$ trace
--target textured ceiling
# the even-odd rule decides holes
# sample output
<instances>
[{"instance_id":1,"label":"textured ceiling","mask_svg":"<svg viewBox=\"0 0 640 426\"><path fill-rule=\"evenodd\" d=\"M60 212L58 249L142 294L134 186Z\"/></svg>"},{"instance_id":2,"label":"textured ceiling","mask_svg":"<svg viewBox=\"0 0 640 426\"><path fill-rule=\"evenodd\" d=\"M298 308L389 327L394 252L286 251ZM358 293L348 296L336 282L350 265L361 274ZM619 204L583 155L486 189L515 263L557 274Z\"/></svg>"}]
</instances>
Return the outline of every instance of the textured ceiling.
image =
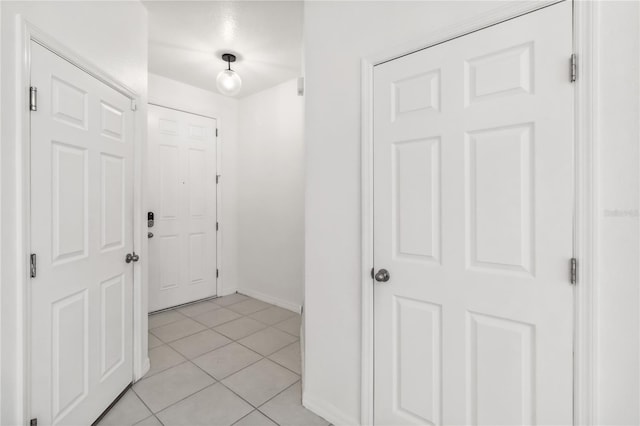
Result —
<instances>
[{"instance_id":1,"label":"textured ceiling","mask_svg":"<svg viewBox=\"0 0 640 426\"><path fill-rule=\"evenodd\" d=\"M149 13L149 72L217 92L215 81L218 72L227 67L220 57L223 52L235 53L239 58L231 67L241 76L243 83L242 89L236 97L243 97L285 81L300 76L302 60L302 23L303 1L144 1Z\"/></svg>"}]
</instances>

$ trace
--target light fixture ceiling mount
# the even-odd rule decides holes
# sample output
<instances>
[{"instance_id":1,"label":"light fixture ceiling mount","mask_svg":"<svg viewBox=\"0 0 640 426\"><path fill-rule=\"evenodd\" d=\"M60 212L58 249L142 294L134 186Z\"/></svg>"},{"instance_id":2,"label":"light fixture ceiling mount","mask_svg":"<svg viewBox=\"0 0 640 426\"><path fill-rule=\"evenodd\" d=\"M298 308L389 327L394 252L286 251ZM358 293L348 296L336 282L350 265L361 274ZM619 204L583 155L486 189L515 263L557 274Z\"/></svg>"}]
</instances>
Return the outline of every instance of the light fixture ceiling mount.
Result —
<instances>
[{"instance_id":1,"label":"light fixture ceiling mount","mask_svg":"<svg viewBox=\"0 0 640 426\"><path fill-rule=\"evenodd\" d=\"M224 95L233 96L239 93L242 83L240 76L236 72L231 69L231 63L236 61L236 55L229 53L225 53L221 56L224 61L228 63L228 67L226 70L222 70L217 76L216 83L218 90Z\"/></svg>"}]
</instances>

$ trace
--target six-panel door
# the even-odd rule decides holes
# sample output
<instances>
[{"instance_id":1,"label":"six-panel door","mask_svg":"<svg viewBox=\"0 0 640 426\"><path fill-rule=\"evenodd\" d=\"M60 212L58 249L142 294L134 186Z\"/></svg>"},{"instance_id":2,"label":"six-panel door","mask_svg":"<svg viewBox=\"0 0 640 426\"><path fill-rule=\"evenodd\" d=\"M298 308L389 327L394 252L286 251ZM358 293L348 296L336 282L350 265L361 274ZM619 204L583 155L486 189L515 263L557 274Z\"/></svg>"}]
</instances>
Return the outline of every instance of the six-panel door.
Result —
<instances>
[{"instance_id":1,"label":"six-panel door","mask_svg":"<svg viewBox=\"0 0 640 426\"><path fill-rule=\"evenodd\" d=\"M133 264L125 264L125 255L133 251L132 211L133 115L129 99L38 44L31 42L31 84L38 89L37 110L31 113L31 249L37 256L37 276L31 280L31 358L31 414L42 424L91 424L132 380L132 316Z\"/></svg>"},{"instance_id":2,"label":"six-panel door","mask_svg":"<svg viewBox=\"0 0 640 426\"><path fill-rule=\"evenodd\" d=\"M149 310L153 311L216 295L216 217L216 140L215 136L216 120L154 105L149 105L148 131L149 149L150 210L154 212L155 222L153 227L148 230L155 235L149 241L150 258L149 301Z\"/></svg>"},{"instance_id":3,"label":"six-panel door","mask_svg":"<svg viewBox=\"0 0 640 426\"><path fill-rule=\"evenodd\" d=\"M572 373L573 291L569 282L568 267L572 252L573 177L573 91L569 76L569 60L572 50L571 3L567 1L374 67L374 267L388 269L392 278L386 283L375 283L375 423L380 425L417 424L481 424L485 425L570 424L572 420Z\"/></svg>"}]
</instances>

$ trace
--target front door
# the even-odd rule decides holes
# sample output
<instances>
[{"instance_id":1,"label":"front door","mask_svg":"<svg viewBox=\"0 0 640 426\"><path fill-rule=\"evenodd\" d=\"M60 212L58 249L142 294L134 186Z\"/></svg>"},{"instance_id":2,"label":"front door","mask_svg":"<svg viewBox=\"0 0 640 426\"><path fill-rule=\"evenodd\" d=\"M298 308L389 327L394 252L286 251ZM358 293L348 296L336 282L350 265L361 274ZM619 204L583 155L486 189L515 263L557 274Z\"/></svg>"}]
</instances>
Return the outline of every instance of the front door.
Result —
<instances>
[{"instance_id":1,"label":"front door","mask_svg":"<svg viewBox=\"0 0 640 426\"><path fill-rule=\"evenodd\" d=\"M573 92L569 67L572 50L572 9L569 0L374 67L374 173L375 351L375 423L379 425L466 424L499 425L572 424L573 345L573 289L569 281L569 263L572 256L573 196Z\"/></svg>"},{"instance_id":2,"label":"front door","mask_svg":"<svg viewBox=\"0 0 640 426\"><path fill-rule=\"evenodd\" d=\"M149 278L149 310L154 311L216 295L216 220L217 215L216 198L216 120L210 118L149 104L148 130L149 148L150 209L154 215L154 226L148 229L154 235L149 241L150 259Z\"/></svg>"},{"instance_id":3,"label":"front door","mask_svg":"<svg viewBox=\"0 0 640 426\"><path fill-rule=\"evenodd\" d=\"M134 114L131 108L131 100L40 45L31 42L31 85L37 89L37 110L31 113L31 248L36 257L31 282L31 413L40 424L90 425L133 379L132 320L133 263L125 263L126 255L133 252L132 172L133 168Z\"/></svg>"}]
</instances>

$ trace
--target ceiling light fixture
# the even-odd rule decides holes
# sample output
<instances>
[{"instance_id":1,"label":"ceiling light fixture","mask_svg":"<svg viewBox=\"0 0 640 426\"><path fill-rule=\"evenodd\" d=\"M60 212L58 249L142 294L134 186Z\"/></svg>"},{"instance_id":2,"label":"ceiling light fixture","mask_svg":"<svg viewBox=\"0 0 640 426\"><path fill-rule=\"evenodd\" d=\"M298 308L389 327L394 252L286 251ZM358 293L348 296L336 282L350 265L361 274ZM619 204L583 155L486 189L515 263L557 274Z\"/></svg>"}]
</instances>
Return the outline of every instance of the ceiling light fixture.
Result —
<instances>
[{"instance_id":1,"label":"ceiling light fixture","mask_svg":"<svg viewBox=\"0 0 640 426\"><path fill-rule=\"evenodd\" d=\"M239 75L235 71L231 70L230 63L236 61L236 56L229 53L222 54L222 59L228 63L228 69L221 71L218 75L216 81L217 88L223 95L230 96L236 95L241 90L242 81Z\"/></svg>"}]
</instances>

